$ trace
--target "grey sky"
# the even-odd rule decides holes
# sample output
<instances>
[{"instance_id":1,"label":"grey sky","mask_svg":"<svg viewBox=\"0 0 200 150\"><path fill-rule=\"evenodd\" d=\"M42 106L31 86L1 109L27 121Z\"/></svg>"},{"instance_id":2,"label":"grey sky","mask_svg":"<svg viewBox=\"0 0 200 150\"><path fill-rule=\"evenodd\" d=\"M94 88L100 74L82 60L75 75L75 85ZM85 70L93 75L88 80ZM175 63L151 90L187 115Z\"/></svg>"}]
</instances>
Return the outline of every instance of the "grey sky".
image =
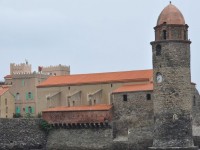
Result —
<instances>
[{"instance_id":1,"label":"grey sky","mask_svg":"<svg viewBox=\"0 0 200 150\"><path fill-rule=\"evenodd\" d=\"M150 42L154 40L154 32L153 28L156 24L158 16L164 7L170 2L166 0L76 0L0 0L0 79L3 80L3 76L9 74L9 63L20 63L27 59L32 66L33 70L37 70L37 66L41 65L45 66L63 64L71 66L71 73L81 73L104 72L150 69L152 68L152 56ZM199 19L200 9L200 0L190 0L186 1L180 0L175 0L171 2L178 7L184 15L186 22L189 26L189 37L192 41L191 50L191 59L192 81L196 83L200 90L200 77L199 79L200 69L199 58L200 54L199 47L200 39L198 36L200 33L200 23Z\"/></svg>"}]
</instances>

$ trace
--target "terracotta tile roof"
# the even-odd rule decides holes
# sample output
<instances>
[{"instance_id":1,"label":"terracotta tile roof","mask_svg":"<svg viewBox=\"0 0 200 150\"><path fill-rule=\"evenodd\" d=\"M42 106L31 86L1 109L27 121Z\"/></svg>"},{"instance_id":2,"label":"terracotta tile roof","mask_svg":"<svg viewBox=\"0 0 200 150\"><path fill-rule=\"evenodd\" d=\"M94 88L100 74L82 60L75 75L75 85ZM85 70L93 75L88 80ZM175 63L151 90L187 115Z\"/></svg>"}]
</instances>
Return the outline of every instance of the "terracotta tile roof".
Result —
<instances>
[{"instance_id":1,"label":"terracotta tile roof","mask_svg":"<svg viewBox=\"0 0 200 150\"><path fill-rule=\"evenodd\" d=\"M10 89L7 87L0 87L0 96L1 96Z\"/></svg>"},{"instance_id":2,"label":"terracotta tile roof","mask_svg":"<svg viewBox=\"0 0 200 150\"><path fill-rule=\"evenodd\" d=\"M38 87L47 87L56 86L75 85L87 84L104 83L108 83L134 81L148 81L153 75L153 71L151 70L139 70L137 71L133 71L115 72L100 73L86 74L77 74L73 75L57 76L51 76L46 80L37 86Z\"/></svg>"},{"instance_id":3,"label":"terracotta tile roof","mask_svg":"<svg viewBox=\"0 0 200 150\"><path fill-rule=\"evenodd\" d=\"M12 75L8 75L4 76L4 78L11 78L12 80Z\"/></svg>"},{"instance_id":4,"label":"terracotta tile roof","mask_svg":"<svg viewBox=\"0 0 200 150\"><path fill-rule=\"evenodd\" d=\"M170 4L166 7L165 7L159 16L159 17L157 21L157 25L160 25L164 23L165 21L166 23L167 24L176 24L185 25L185 21L183 16L179 9L175 6L171 4Z\"/></svg>"},{"instance_id":5,"label":"terracotta tile roof","mask_svg":"<svg viewBox=\"0 0 200 150\"><path fill-rule=\"evenodd\" d=\"M139 84L129 85L125 85L120 87L114 91L112 92L115 93L129 92L142 91L153 91L153 83L148 83L150 84Z\"/></svg>"},{"instance_id":6,"label":"terracotta tile roof","mask_svg":"<svg viewBox=\"0 0 200 150\"><path fill-rule=\"evenodd\" d=\"M85 106L77 106L69 107L65 106L50 108L48 109L43 111L43 112L47 112L62 111L95 111L110 110L112 107L112 105L102 104L98 104L100 105Z\"/></svg>"}]
</instances>

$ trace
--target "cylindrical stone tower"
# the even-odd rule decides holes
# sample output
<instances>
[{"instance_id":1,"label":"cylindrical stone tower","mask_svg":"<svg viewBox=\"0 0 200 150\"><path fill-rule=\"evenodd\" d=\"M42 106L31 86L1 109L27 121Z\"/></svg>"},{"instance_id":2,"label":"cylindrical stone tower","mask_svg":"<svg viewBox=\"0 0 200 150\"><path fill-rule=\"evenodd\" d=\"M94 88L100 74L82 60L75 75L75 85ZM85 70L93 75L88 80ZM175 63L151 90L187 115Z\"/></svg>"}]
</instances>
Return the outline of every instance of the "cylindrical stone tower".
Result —
<instances>
[{"instance_id":1,"label":"cylindrical stone tower","mask_svg":"<svg viewBox=\"0 0 200 150\"><path fill-rule=\"evenodd\" d=\"M182 14L175 6L170 3L161 13L158 19L157 24L155 28L155 41L151 42L153 55L153 63L154 97L154 118L155 124L153 146L148 149L163 150L197 150L197 147L194 147L193 139L192 134L191 113L192 105L191 84L190 61L190 45L191 43L188 39L188 26L185 22L184 18Z\"/></svg>"}]
</instances>

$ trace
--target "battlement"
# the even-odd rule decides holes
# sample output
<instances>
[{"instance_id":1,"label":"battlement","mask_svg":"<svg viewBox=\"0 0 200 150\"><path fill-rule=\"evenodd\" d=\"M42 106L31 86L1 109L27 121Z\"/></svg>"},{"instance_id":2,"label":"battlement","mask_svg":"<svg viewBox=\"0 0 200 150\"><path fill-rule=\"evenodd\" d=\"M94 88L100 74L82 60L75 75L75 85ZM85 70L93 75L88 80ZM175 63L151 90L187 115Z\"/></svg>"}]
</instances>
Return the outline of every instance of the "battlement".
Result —
<instances>
[{"instance_id":1,"label":"battlement","mask_svg":"<svg viewBox=\"0 0 200 150\"><path fill-rule=\"evenodd\" d=\"M13 79L16 79L23 78L21 79L26 78L47 78L49 75L41 73L34 72L32 73L17 73L13 74Z\"/></svg>"},{"instance_id":2,"label":"battlement","mask_svg":"<svg viewBox=\"0 0 200 150\"><path fill-rule=\"evenodd\" d=\"M26 63L22 63L18 64L12 63L10 65L10 75L22 73L31 73L32 71L32 69L30 68L32 68L30 63L29 65L27 61Z\"/></svg>"},{"instance_id":3,"label":"battlement","mask_svg":"<svg viewBox=\"0 0 200 150\"><path fill-rule=\"evenodd\" d=\"M45 74L54 75L69 75L70 73L70 66L64 65L58 64L60 65L54 66L41 67L41 72Z\"/></svg>"}]
</instances>

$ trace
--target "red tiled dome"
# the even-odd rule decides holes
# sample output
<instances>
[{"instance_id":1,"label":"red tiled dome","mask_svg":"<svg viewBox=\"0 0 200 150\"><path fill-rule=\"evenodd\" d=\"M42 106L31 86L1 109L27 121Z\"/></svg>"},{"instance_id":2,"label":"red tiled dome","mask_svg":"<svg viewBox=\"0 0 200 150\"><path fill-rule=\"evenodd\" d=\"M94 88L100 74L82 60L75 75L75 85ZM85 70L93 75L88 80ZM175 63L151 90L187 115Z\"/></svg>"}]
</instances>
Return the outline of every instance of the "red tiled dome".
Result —
<instances>
[{"instance_id":1,"label":"red tiled dome","mask_svg":"<svg viewBox=\"0 0 200 150\"><path fill-rule=\"evenodd\" d=\"M174 24L185 25L185 21L183 16L179 9L175 6L170 3L167 7L165 7L159 16L157 21L157 25L160 25L166 22L166 24Z\"/></svg>"}]
</instances>

